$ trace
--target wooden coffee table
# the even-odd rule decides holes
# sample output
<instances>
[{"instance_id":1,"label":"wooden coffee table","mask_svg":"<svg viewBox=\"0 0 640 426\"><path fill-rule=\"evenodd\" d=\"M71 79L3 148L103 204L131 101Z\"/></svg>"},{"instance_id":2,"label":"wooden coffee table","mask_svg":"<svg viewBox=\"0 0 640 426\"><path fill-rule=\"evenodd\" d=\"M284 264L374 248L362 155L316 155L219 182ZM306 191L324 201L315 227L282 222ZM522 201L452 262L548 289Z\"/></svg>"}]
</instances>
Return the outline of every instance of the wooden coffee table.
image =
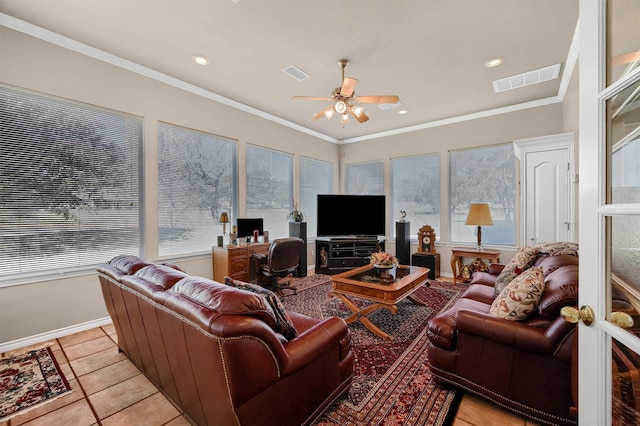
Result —
<instances>
[{"instance_id":1,"label":"wooden coffee table","mask_svg":"<svg viewBox=\"0 0 640 426\"><path fill-rule=\"evenodd\" d=\"M414 303L425 306L425 303L411 296L412 293L425 283L428 287L428 268L401 265L395 268L388 279L380 280L372 266L367 265L332 276L332 290L328 293L328 297L337 297L341 299L353 314L344 320L349 324L358 320L368 329L381 338L391 340L395 338L381 330L366 316L372 312L383 308L388 310L395 315L398 309L397 305L401 300L408 298ZM375 302L363 308L359 308L351 299L353 297Z\"/></svg>"}]
</instances>

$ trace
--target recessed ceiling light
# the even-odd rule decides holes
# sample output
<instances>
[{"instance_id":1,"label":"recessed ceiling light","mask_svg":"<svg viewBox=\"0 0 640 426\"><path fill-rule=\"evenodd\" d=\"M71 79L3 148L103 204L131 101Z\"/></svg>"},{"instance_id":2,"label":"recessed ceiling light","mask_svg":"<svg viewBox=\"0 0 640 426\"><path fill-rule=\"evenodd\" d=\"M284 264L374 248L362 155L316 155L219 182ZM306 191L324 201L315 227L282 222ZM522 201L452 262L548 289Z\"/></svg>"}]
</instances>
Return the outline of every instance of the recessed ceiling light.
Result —
<instances>
[{"instance_id":1,"label":"recessed ceiling light","mask_svg":"<svg viewBox=\"0 0 640 426\"><path fill-rule=\"evenodd\" d=\"M397 113L401 115L407 114L408 112L408 110L404 109L403 110L399 110Z\"/></svg>"},{"instance_id":2,"label":"recessed ceiling light","mask_svg":"<svg viewBox=\"0 0 640 426\"><path fill-rule=\"evenodd\" d=\"M485 62L484 66L488 68L495 67L499 66L500 65L504 62L504 58L500 57L496 57L491 59L486 62Z\"/></svg>"},{"instance_id":3,"label":"recessed ceiling light","mask_svg":"<svg viewBox=\"0 0 640 426\"><path fill-rule=\"evenodd\" d=\"M202 65L206 65L210 62L209 61L206 57L198 55L194 56L193 55L192 60L197 64Z\"/></svg>"}]
</instances>

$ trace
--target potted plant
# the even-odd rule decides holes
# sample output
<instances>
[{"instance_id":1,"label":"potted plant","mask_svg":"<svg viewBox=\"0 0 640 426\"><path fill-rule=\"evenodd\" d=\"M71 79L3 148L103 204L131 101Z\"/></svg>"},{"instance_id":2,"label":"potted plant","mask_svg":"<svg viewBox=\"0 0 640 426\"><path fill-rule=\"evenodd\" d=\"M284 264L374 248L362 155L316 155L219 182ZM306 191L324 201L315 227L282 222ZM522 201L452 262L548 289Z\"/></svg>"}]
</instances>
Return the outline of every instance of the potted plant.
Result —
<instances>
[{"instance_id":1,"label":"potted plant","mask_svg":"<svg viewBox=\"0 0 640 426\"><path fill-rule=\"evenodd\" d=\"M292 200L292 209L289 213L287 217L287 220L291 222L304 222L305 220L305 214L298 208L297 204L293 198Z\"/></svg>"}]
</instances>

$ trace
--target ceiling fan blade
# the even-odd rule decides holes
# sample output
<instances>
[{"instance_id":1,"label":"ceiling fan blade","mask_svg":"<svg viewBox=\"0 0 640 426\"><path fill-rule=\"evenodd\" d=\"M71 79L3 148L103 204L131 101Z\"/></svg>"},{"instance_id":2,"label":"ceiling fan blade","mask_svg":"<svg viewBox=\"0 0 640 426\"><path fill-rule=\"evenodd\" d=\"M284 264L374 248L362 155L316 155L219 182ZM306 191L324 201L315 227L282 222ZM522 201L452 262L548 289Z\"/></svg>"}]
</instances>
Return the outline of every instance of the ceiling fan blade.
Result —
<instances>
[{"instance_id":1,"label":"ceiling fan blade","mask_svg":"<svg viewBox=\"0 0 640 426\"><path fill-rule=\"evenodd\" d=\"M314 121L319 119L320 118L328 116L325 114L329 111L333 110L335 108L332 106L330 106L319 112L314 115L311 119L311 121ZM327 118L329 118L334 114L330 114L332 115Z\"/></svg>"},{"instance_id":2,"label":"ceiling fan blade","mask_svg":"<svg viewBox=\"0 0 640 426\"><path fill-rule=\"evenodd\" d=\"M333 100L332 98L322 97L301 96L293 96L292 99L297 100L312 100L325 101L329 101Z\"/></svg>"},{"instance_id":3,"label":"ceiling fan blade","mask_svg":"<svg viewBox=\"0 0 640 426\"><path fill-rule=\"evenodd\" d=\"M359 81L356 79L348 77L345 77L343 81L342 87L340 93L341 96L346 97L351 97Z\"/></svg>"},{"instance_id":4,"label":"ceiling fan blade","mask_svg":"<svg viewBox=\"0 0 640 426\"><path fill-rule=\"evenodd\" d=\"M355 98L355 101L361 103L376 103L381 104L385 103L394 104L399 102L399 97L394 95L390 95L386 96L359 96Z\"/></svg>"},{"instance_id":5,"label":"ceiling fan blade","mask_svg":"<svg viewBox=\"0 0 640 426\"><path fill-rule=\"evenodd\" d=\"M369 117L365 114L363 109L361 108L363 107L357 107L355 108L360 108L360 113L356 115L356 111L354 111L354 106L349 106L349 111L359 123L363 123L369 120Z\"/></svg>"}]
</instances>

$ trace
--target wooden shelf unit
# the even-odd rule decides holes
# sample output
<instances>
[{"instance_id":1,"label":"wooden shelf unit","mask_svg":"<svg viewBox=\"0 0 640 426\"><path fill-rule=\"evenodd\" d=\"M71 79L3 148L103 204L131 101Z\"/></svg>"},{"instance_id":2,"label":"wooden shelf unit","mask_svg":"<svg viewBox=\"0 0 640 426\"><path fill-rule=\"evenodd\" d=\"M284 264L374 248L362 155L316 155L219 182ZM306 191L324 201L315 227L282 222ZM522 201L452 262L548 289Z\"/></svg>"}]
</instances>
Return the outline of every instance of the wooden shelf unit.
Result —
<instances>
[{"instance_id":1,"label":"wooden shelf unit","mask_svg":"<svg viewBox=\"0 0 640 426\"><path fill-rule=\"evenodd\" d=\"M330 238L318 237L315 244L315 272L319 274L327 274L331 275L347 271L357 267L360 267L369 263L369 258L373 253L384 250L384 240L381 240L377 237L332 237Z\"/></svg>"}]
</instances>

